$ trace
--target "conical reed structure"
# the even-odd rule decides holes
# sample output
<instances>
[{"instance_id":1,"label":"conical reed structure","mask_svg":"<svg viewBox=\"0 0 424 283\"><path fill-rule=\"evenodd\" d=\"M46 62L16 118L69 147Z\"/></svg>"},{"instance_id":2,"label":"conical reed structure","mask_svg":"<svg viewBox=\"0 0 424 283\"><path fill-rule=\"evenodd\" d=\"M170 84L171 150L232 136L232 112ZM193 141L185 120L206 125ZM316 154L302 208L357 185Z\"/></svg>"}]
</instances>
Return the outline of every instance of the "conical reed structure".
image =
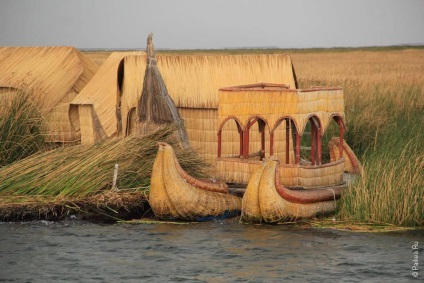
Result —
<instances>
[{"instance_id":1,"label":"conical reed structure","mask_svg":"<svg viewBox=\"0 0 424 283\"><path fill-rule=\"evenodd\" d=\"M182 147L189 147L189 141L185 130L184 123L179 114L174 102L168 93L166 86L157 66L152 39L153 35L154 34L150 33L147 40L147 46L146 51L148 56L147 60L148 60L144 78L142 95L138 103L138 116L141 132L146 134L164 124L173 123L177 124L178 128L178 137Z\"/></svg>"}]
</instances>

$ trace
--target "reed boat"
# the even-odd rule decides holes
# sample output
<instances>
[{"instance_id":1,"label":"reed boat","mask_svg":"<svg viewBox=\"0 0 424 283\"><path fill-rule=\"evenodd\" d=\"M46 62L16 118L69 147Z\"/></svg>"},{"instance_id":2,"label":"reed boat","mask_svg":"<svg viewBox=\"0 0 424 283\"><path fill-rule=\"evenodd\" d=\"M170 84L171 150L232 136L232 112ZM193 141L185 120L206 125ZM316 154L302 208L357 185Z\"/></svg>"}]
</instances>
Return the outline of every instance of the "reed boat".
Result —
<instances>
[{"instance_id":1,"label":"reed boat","mask_svg":"<svg viewBox=\"0 0 424 283\"><path fill-rule=\"evenodd\" d=\"M340 198L341 192L344 186L335 186L324 189L296 190L291 190L282 185L279 176L279 162L277 158L272 157L263 162L262 166L255 172L250 179L242 200L242 220L248 222L257 222L274 223L288 221L293 221L300 218L309 218L321 213L326 213L334 211L336 207L336 200Z\"/></svg>"},{"instance_id":2,"label":"reed boat","mask_svg":"<svg viewBox=\"0 0 424 283\"><path fill-rule=\"evenodd\" d=\"M157 155L155 159L152 171L150 192L148 201L156 217L160 219L175 219L197 221L206 221L214 219L223 219L233 217L239 215L241 210L241 198L233 195L229 194L228 187L225 183L207 180L197 179L187 174L180 166L173 149L169 144L159 142Z\"/></svg>"}]
</instances>

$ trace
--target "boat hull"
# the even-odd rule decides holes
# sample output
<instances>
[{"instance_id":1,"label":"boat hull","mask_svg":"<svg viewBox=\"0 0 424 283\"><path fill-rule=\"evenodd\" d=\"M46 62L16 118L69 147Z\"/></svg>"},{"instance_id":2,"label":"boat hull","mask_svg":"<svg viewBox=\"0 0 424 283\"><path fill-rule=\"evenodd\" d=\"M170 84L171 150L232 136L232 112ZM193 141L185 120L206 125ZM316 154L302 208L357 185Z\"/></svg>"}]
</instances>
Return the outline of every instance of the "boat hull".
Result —
<instances>
[{"instance_id":1,"label":"boat hull","mask_svg":"<svg viewBox=\"0 0 424 283\"><path fill-rule=\"evenodd\" d=\"M314 217L318 214L327 213L334 211L336 207L336 201L340 196L341 192L341 188L331 189L292 191L279 184L278 167L278 161L270 159L265 162L252 176L249 182L242 200L242 220L249 222L257 222L274 223L290 221L294 221L298 219Z\"/></svg>"},{"instance_id":2,"label":"boat hull","mask_svg":"<svg viewBox=\"0 0 424 283\"><path fill-rule=\"evenodd\" d=\"M177 219L193 221L208 221L214 219L222 219L236 216L240 214L241 208L241 199L228 193L228 189L224 184L209 183L203 180L199 180L192 177L188 178L181 170L177 161L173 150L171 146L163 143L159 144L158 153L153 167L149 201L153 211L159 219ZM199 187L194 185L199 183Z\"/></svg>"}]
</instances>

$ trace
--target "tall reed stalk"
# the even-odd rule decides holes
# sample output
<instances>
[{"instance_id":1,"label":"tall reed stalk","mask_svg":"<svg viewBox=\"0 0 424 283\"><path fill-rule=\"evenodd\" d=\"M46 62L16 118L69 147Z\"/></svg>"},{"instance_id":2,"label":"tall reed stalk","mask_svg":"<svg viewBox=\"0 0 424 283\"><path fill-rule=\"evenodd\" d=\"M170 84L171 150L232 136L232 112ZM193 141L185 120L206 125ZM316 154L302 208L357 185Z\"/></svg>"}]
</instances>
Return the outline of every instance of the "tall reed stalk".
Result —
<instances>
[{"instance_id":1,"label":"tall reed stalk","mask_svg":"<svg viewBox=\"0 0 424 283\"><path fill-rule=\"evenodd\" d=\"M24 158L44 148L46 133L46 128L40 107L30 94L19 91L16 92L10 91L10 93L6 92L2 93L2 98L0 101L0 167Z\"/></svg>"},{"instance_id":2,"label":"tall reed stalk","mask_svg":"<svg viewBox=\"0 0 424 283\"><path fill-rule=\"evenodd\" d=\"M345 96L345 109L348 130L345 136L346 140L361 160L364 169L360 181L349 188L340 201L338 216L341 220L364 222L380 222L403 226L424 226L424 147L424 63L424 49L408 50L327 52L300 54L294 54L293 59L302 88L308 85L320 85L343 86Z\"/></svg>"}]
</instances>

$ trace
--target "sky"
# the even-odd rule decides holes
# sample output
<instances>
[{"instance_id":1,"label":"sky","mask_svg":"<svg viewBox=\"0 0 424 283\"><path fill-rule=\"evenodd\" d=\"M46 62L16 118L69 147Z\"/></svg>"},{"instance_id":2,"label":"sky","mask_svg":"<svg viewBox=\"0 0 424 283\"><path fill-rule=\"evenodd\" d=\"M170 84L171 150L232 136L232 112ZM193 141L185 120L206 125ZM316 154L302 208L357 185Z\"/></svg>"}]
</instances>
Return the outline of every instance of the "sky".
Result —
<instances>
[{"instance_id":1,"label":"sky","mask_svg":"<svg viewBox=\"0 0 424 283\"><path fill-rule=\"evenodd\" d=\"M424 0L266 0L119 0L0 0L0 46L74 46L81 49L145 49L147 35L152 31L154 35L154 44L157 49L211 49L234 48L313 48L383 46L414 44L424 45Z\"/></svg>"}]
</instances>

